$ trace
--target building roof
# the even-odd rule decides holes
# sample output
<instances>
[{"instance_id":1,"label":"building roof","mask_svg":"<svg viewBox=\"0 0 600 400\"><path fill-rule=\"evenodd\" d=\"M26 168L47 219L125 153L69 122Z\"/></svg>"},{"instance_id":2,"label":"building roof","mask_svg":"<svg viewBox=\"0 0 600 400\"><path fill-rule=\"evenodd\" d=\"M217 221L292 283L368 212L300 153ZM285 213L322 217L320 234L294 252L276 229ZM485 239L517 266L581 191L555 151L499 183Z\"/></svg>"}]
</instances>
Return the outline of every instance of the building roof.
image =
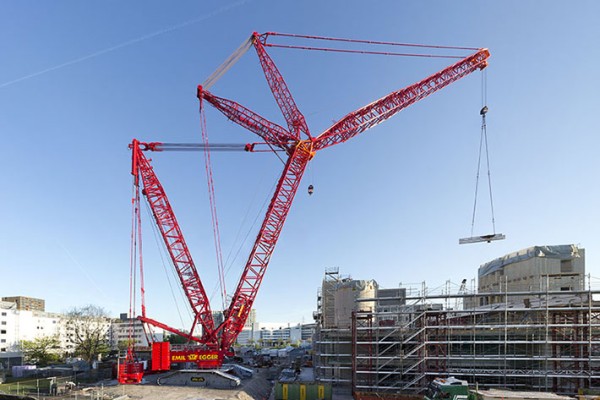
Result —
<instances>
[{"instance_id":1,"label":"building roof","mask_svg":"<svg viewBox=\"0 0 600 400\"><path fill-rule=\"evenodd\" d=\"M507 265L530 259L537 257L565 260L575 257L579 257L579 249L576 245L572 245L535 246L520 250L516 252L508 254L504 256L491 261L480 266L478 273L479 277L485 276L498 270Z\"/></svg>"}]
</instances>

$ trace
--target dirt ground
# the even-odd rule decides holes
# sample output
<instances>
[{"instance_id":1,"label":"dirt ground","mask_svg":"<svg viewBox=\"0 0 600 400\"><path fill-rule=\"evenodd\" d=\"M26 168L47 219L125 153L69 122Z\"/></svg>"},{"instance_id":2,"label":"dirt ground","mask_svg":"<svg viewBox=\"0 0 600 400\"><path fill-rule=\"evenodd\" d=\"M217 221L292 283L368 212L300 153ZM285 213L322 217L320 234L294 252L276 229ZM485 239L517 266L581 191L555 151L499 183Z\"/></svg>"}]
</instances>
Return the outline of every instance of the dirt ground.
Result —
<instances>
[{"instance_id":1,"label":"dirt ground","mask_svg":"<svg viewBox=\"0 0 600 400\"><path fill-rule=\"evenodd\" d=\"M269 376L269 371L265 369L260 369L258 373L252 379L244 379L239 387L231 389L215 389L196 387L160 386L155 383L156 376L147 378L145 384L133 385L112 385L101 386L87 391L87 395L94 400L98 398L111 399L116 399L120 397L124 400L127 398L134 400L140 399L149 400L265 400L269 398L273 386L272 382L267 379Z\"/></svg>"}]
</instances>

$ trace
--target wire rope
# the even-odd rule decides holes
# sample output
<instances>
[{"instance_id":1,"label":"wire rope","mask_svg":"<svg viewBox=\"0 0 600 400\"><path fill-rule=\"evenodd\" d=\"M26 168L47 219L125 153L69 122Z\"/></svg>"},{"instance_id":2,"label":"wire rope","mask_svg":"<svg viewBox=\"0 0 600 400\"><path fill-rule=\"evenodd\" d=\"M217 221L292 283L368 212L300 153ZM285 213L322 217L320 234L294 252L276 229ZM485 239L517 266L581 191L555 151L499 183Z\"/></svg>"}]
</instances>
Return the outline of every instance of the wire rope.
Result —
<instances>
[{"instance_id":1,"label":"wire rope","mask_svg":"<svg viewBox=\"0 0 600 400\"><path fill-rule=\"evenodd\" d=\"M150 224L152 227L153 235L158 249L161 262L173 300L181 325L185 325L179 305L179 301L185 302L183 290L180 286L179 294L181 297L180 301L177 299L169 273L169 270L174 280L178 279L174 268L167 268L164 255L167 251L164 242L160 240L160 234L158 231L158 227L154 224ZM148 203L144 202L148 216L151 220L153 217L152 212ZM188 317L192 319L191 313L188 309Z\"/></svg>"},{"instance_id":2,"label":"wire rope","mask_svg":"<svg viewBox=\"0 0 600 400\"><path fill-rule=\"evenodd\" d=\"M225 277L228 276L234 264L242 250L258 221L259 217L263 214L271 196L267 194L260 209L257 212L253 220L244 237L237 248L237 250L231 259L232 250L237 246L232 245L231 249L227 255L225 262L226 267L225 272ZM233 241L234 245L238 240L243 227L247 220L255 200L258 195L258 190L256 190L240 226ZM211 295L211 300L218 288L216 284ZM270 193L274 191L276 186L276 183L272 185ZM262 180L261 180L257 186L261 186Z\"/></svg>"},{"instance_id":3,"label":"wire rope","mask_svg":"<svg viewBox=\"0 0 600 400\"><path fill-rule=\"evenodd\" d=\"M225 309L226 299L226 290L222 252L220 234L217 211L211 160L210 153L210 149L208 145L208 134L206 124L206 117L203 108L202 98L200 98L199 110L200 116L201 133L203 142L205 144L204 153L205 168L207 180L209 200L211 213L211 217L213 228L213 237L215 249L221 296L222 309Z\"/></svg>"},{"instance_id":4,"label":"wire rope","mask_svg":"<svg viewBox=\"0 0 600 400\"><path fill-rule=\"evenodd\" d=\"M495 225L495 220L493 200L493 195L491 179L491 174L489 156L489 149L487 133L486 115L488 111L487 102L487 78L485 69L482 73L481 96L481 101L482 107L480 113L482 119L478 157L476 178L473 210L472 214L471 231L471 236L473 236L476 214L478 193L478 189L480 177L482 157L483 150L485 149L485 159L487 171L488 185L488 191L490 202L491 221L492 223L493 234L496 234Z\"/></svg>"},{"instance_id":5,"label":"wire rope","mask_svg":"<svg viewBox=\"0 0 600 400\"><path fill-rule=\"evenodd\" d=\"M259 220L260 216L263 215L265 209L270 201L271 196L267 195L262 205L260 210L258 211L252 224L248 230L234 258L231 263L227 269L226 273L228 273L233 265L234 261L236 260L240 253L243 245L247 240L251 233L253 229L256 225ZM241 278L243 273L243 269L238 276L238 282ZM275 191L276 184L273 184L271 192Z\"/></svg>"},{"instance_id":6,"label":"wire rope","mask_svg":"<svg viewBox=\"0 0 600 400\"><path fill-rule=\"evenodd\" d=\"M481 49L473 47L436 45L383 41L363 40L309 35L269 32L262 35L262 42L265 47L269 47L306 50L332 52L363 54L410 57L438 58L453 59L461 59L465 56L453 55L412 53L397 52L348 49L327 47L292 45L272 43L267 43L269 36L276 36L299 39L304 39L318 41L324 41L354 44L383 46L404 47L423 49L446 50L460 50L477 51Z\"/></svg>"},{"instance_id":7,"label":"wire rope","mask_svg":"<svg viewBox=\"0 0 600 400\"><path fill-rule=\"evenodd\" d=\"M320 40L344 42L355 43L379 45L399 46L408 47L415 47L428 48L443 49L466 50L479 50L478 48L470 47L447 46L422 44L396 42L364 40L343 38L317 36L271 32L270 32L264 35L267 36L277 36L309 39L316 40Z\"/></svg>"},{"instance_id":8,"label":"wire rope","mask_svg":"<svg viewBox=\"0 0 600 400\"><path fill-rule=\"evenodd\" d=\"M139 189L134 183L132 186L132 211L130 255L130 274L129 312L128 316L131 320L129 325L128 338L128 351L132 342L134 329L133 322L135 311L135 294L136 282L137 260L137 242L138 234L137 236L139 209ZM129 355L129 350L127 354Z\"/></svg>"},{"instance_id":9,"label":"wire rope","mask_svg":"<svg viewBox=\"0 0 600 400\"><path fill-rule=\"evenodd\" d=\"M357 54L376 55L396 56L409 57L433 58L454 59L463 59L465 56L453 55L420 54L418 53L400 53L394 52L372 51L362 50L340 49L324 47L298 46L294 45L265 44L266 47L293 49L316 51L347 53Z\"/></svg>"}]
</instances>

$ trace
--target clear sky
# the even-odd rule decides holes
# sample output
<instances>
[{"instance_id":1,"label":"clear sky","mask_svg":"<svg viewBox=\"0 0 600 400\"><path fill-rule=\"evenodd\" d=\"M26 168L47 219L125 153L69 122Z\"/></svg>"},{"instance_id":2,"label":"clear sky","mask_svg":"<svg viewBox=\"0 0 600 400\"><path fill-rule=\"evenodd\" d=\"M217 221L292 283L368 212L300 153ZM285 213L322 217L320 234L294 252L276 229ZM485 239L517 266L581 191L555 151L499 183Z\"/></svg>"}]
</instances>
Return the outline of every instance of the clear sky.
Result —
<instances>
[{"instance_id":1,"label":"clear sky","mask_svg":"<svg viewBox=\"0 0 600 400\"><path fill-rule=\"evenodd\" d=\"M598 150L600 146L597 123L599 101L600 3L596 1L262 1L39 1L5 0L0 2L0 91L1 175L0 295L23 295L46 299L47 311L60 312L89 303L102 306L113 315L127 311L129 304L131 201L130 153L127 146L134 137L144 141L199 142L201 138L196 87L253 32L269 31L363 39L490 48L491 54L487 75L488 135L497 232L507 234L504 242L458 246L458 239L470 235L480 130L481 72L473 73L351 141L317 153L295 200L255 304L260 321L310 322L324 269L335 267L357 279L375 279L383 288L425 281L430 288L475 277L480 264L532 245L579 244L587 250L587 273L600 277ZM269 49L315 136L343 115L388 93L426 77L449 64L448 60L348 55ZM245 262L282 164L272 153L212 153L223 252L228 265L227 288L232 292ZM169 195L208 292L213 293L217 278L203 159L195 153L151 154L156 171ZM187 306L179 300L170 265L162 262L149 219L145 214L144 237L148 315L180 327L177 306L184 316ZM251 49L211 90L214 94L236 100L277 123L285 124L264 81L255 52ZM208 133L212 142L245 143L256 139L213 110L207 110ZM482 180L475 234L491 233L486 181ZM309 182L316 187L312 197L305 192ZM212 308L221 308L215 294Z\"/></svg>"}]
</instances>

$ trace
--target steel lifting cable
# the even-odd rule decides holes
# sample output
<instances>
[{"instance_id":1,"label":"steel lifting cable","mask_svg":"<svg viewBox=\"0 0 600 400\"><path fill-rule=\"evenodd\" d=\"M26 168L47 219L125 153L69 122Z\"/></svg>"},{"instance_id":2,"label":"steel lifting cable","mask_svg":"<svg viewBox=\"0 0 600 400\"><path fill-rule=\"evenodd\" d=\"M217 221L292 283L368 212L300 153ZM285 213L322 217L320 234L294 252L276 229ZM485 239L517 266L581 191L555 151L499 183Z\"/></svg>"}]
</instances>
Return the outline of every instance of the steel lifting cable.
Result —
<instances>
[{"instance_id":1,"label":"steel lifting cable","mask_svg":"<svg viewBox=\"0 0 600 400\"><path fill-rule=\"evenodd\" d=\"M414 47L429 48L442 49L465 50L479 50L478 48L468 47L433 45L409 43L364 40L343 38L339 38L319 36L309 35L293 34L273 32L269 32L264 35L267 36L277 36L299 38L318 40L333 41L355 43L379 45L401 46L406 47Z\"/></svg>"},{"instance_id":2,"label":"steel lifting cable","mask_svg":"<svg viewBox=\"0 0 600 400\"><path fill-rule=\"evenodd\" d=\"M471 229L471 236L473 236L476 212L479 180L480 176L482 151L483 147L485 146L486 165L487 169L488 185L490 204L492 226L494 235L496 233L495 226L495 221L491 180L490 164L489 159L489 150L487 137L486 120L486 115L488 111L487 102L487 80L485 69L482 73L482 88L481 99L482 107L480 113L482 120L477 169L475 190Z\"/></svg>"},{"instance_id":3,"label":"steel lifting cable","mask_svg":"<svg viewBox=\"0 0 600 400\"><path fill-rule=\"evenodd\" d=\"M205 168L207 177L209 200L211 211L211 215L216 256L219 279L221 290L222 309L224 310L226 305L226 291L224 269L218 220L214 187L210 154L210 149L208 140L208 136L206 124L206 119L203 107L203 99L200 98L199 113L200 113L202 140L205 145L204 149L205 161Z\"/></svg>"},{"instance_id":4,"label":"steel lifting cable","mask_svg":"<svg viewBox=\"0 0 600 400\"><path fill-rule=\"evenodd\" d=\"M128 317L131 318L128 335L129 346L133 337L134 326L133 325L133 318L135 311L135 297L136 279L138 246L137 245L138 236L139 207L140 203L139 188L135 183L132 186L132 210L131 233L130 258L130 283L129 306L129 313Z\"/></svg>"},{"instance_id":5,"label":"steel lifting cable","mask_svg":"<svg viewBox=\"0 0 600 400\"><path fill-rule=\"evenodd\" d=\"M356 44L390 46L417 48L424 49L447 50L464 50L475 51L479 48L454 46L446 46L396 42L376 41L328 37L270 32L263 35L263 46L268 47L318 51L362 54L411 57L440 58L453 59L461 59L465 56L457 55L448 55L432 54L412 53L381 51L359 50L346 49L327 47L304 46L279 44L267 42L269 36L276 36L292 38L297 38L309 40L337 42Z\"/></svg>"},{"instance_id":6,"label":"steel lifting cable","mask_svg":"<svg viewBox=\"0 0 600 400\"><path fill-rule=\"evenodd\" d=\"M232 246L227 256L224 264L228 266L225 271L225 276L227 276L234 264L251 234L259 221L260 216L264 215L267 206L271 198L271 194L267 194L260 208L257 212L244 237L239 244L235 253L232 259L232 254L235 246ZM249 203L248 208L232 243L237 243L241 233L243 226L246 222L250 214L251 208L258 194L258 189ZM270 193L274 192L277 185L277 180L271 187ZM216 286L211 295L212 297L217 289ZM261 181L258 185L260 185Z\"/></svg>"},{"instance_id":7,"label":"steel lifting cable","mask_svg":"<svg viewBox=\"0 0 600 400\"><path fill-rule=\"evenodd\" d=\"M411 57L436 58L453 59L463 59L465 56L455 55L440 55L430 54L408 53L389 52L360 50L342 49L323 47L289 45L273 44L265 44L265 47L269 47L291 49L331 52L348 53L354 54L377 55Z\"/></svg>"},{"instance_id":8,"label":"steel lifting cable","mask_svg":"<svg viewBox=\"0 0 600 400\"><path fill-rule=\"evenodd\" d=\"M180 307L179 308L179 301L184 303L187 301L183 289L178 285L179 289L180 300L177 299L176 294L171 278L176 282L179 278L175 268L167 268L167 262L165 262L165 255L168 251L167 247L161 239L161 234L157 225L155 224L150 224L152 230L156 245L159 250L159 255L161 259L161 262L171 294L181 325L185 325ZM154 219L152 211L148 202L144 202L146 209L147 216L151 221L153 217ZM190 309L186 308L188 313L187 316L188 319L193 319Z\"/></svg>"},{"instance_id":9,"label":"steel lifting cable","mask_svg":"<svg viewBox=\"0 0 600 400\"><path fill-rule=\"evenodd\" d=\"M140 298L141 316L146 317L145 291L144 272L142 230L142 222L140 206L141 202L140 191L138 186L136 196L136 200L137 204L136 208L137 212L137 222L136 220L138 238L137 242L139 264ZM143 328L144 334L148 343L156 341L156 337L151 328L144 323L142 327ZM134 300L134 310L135 308L135 298ZM135 318L132 314L131 319ZM148 330L151 332L149 336Z\"/></svg>"}]
</instances>

